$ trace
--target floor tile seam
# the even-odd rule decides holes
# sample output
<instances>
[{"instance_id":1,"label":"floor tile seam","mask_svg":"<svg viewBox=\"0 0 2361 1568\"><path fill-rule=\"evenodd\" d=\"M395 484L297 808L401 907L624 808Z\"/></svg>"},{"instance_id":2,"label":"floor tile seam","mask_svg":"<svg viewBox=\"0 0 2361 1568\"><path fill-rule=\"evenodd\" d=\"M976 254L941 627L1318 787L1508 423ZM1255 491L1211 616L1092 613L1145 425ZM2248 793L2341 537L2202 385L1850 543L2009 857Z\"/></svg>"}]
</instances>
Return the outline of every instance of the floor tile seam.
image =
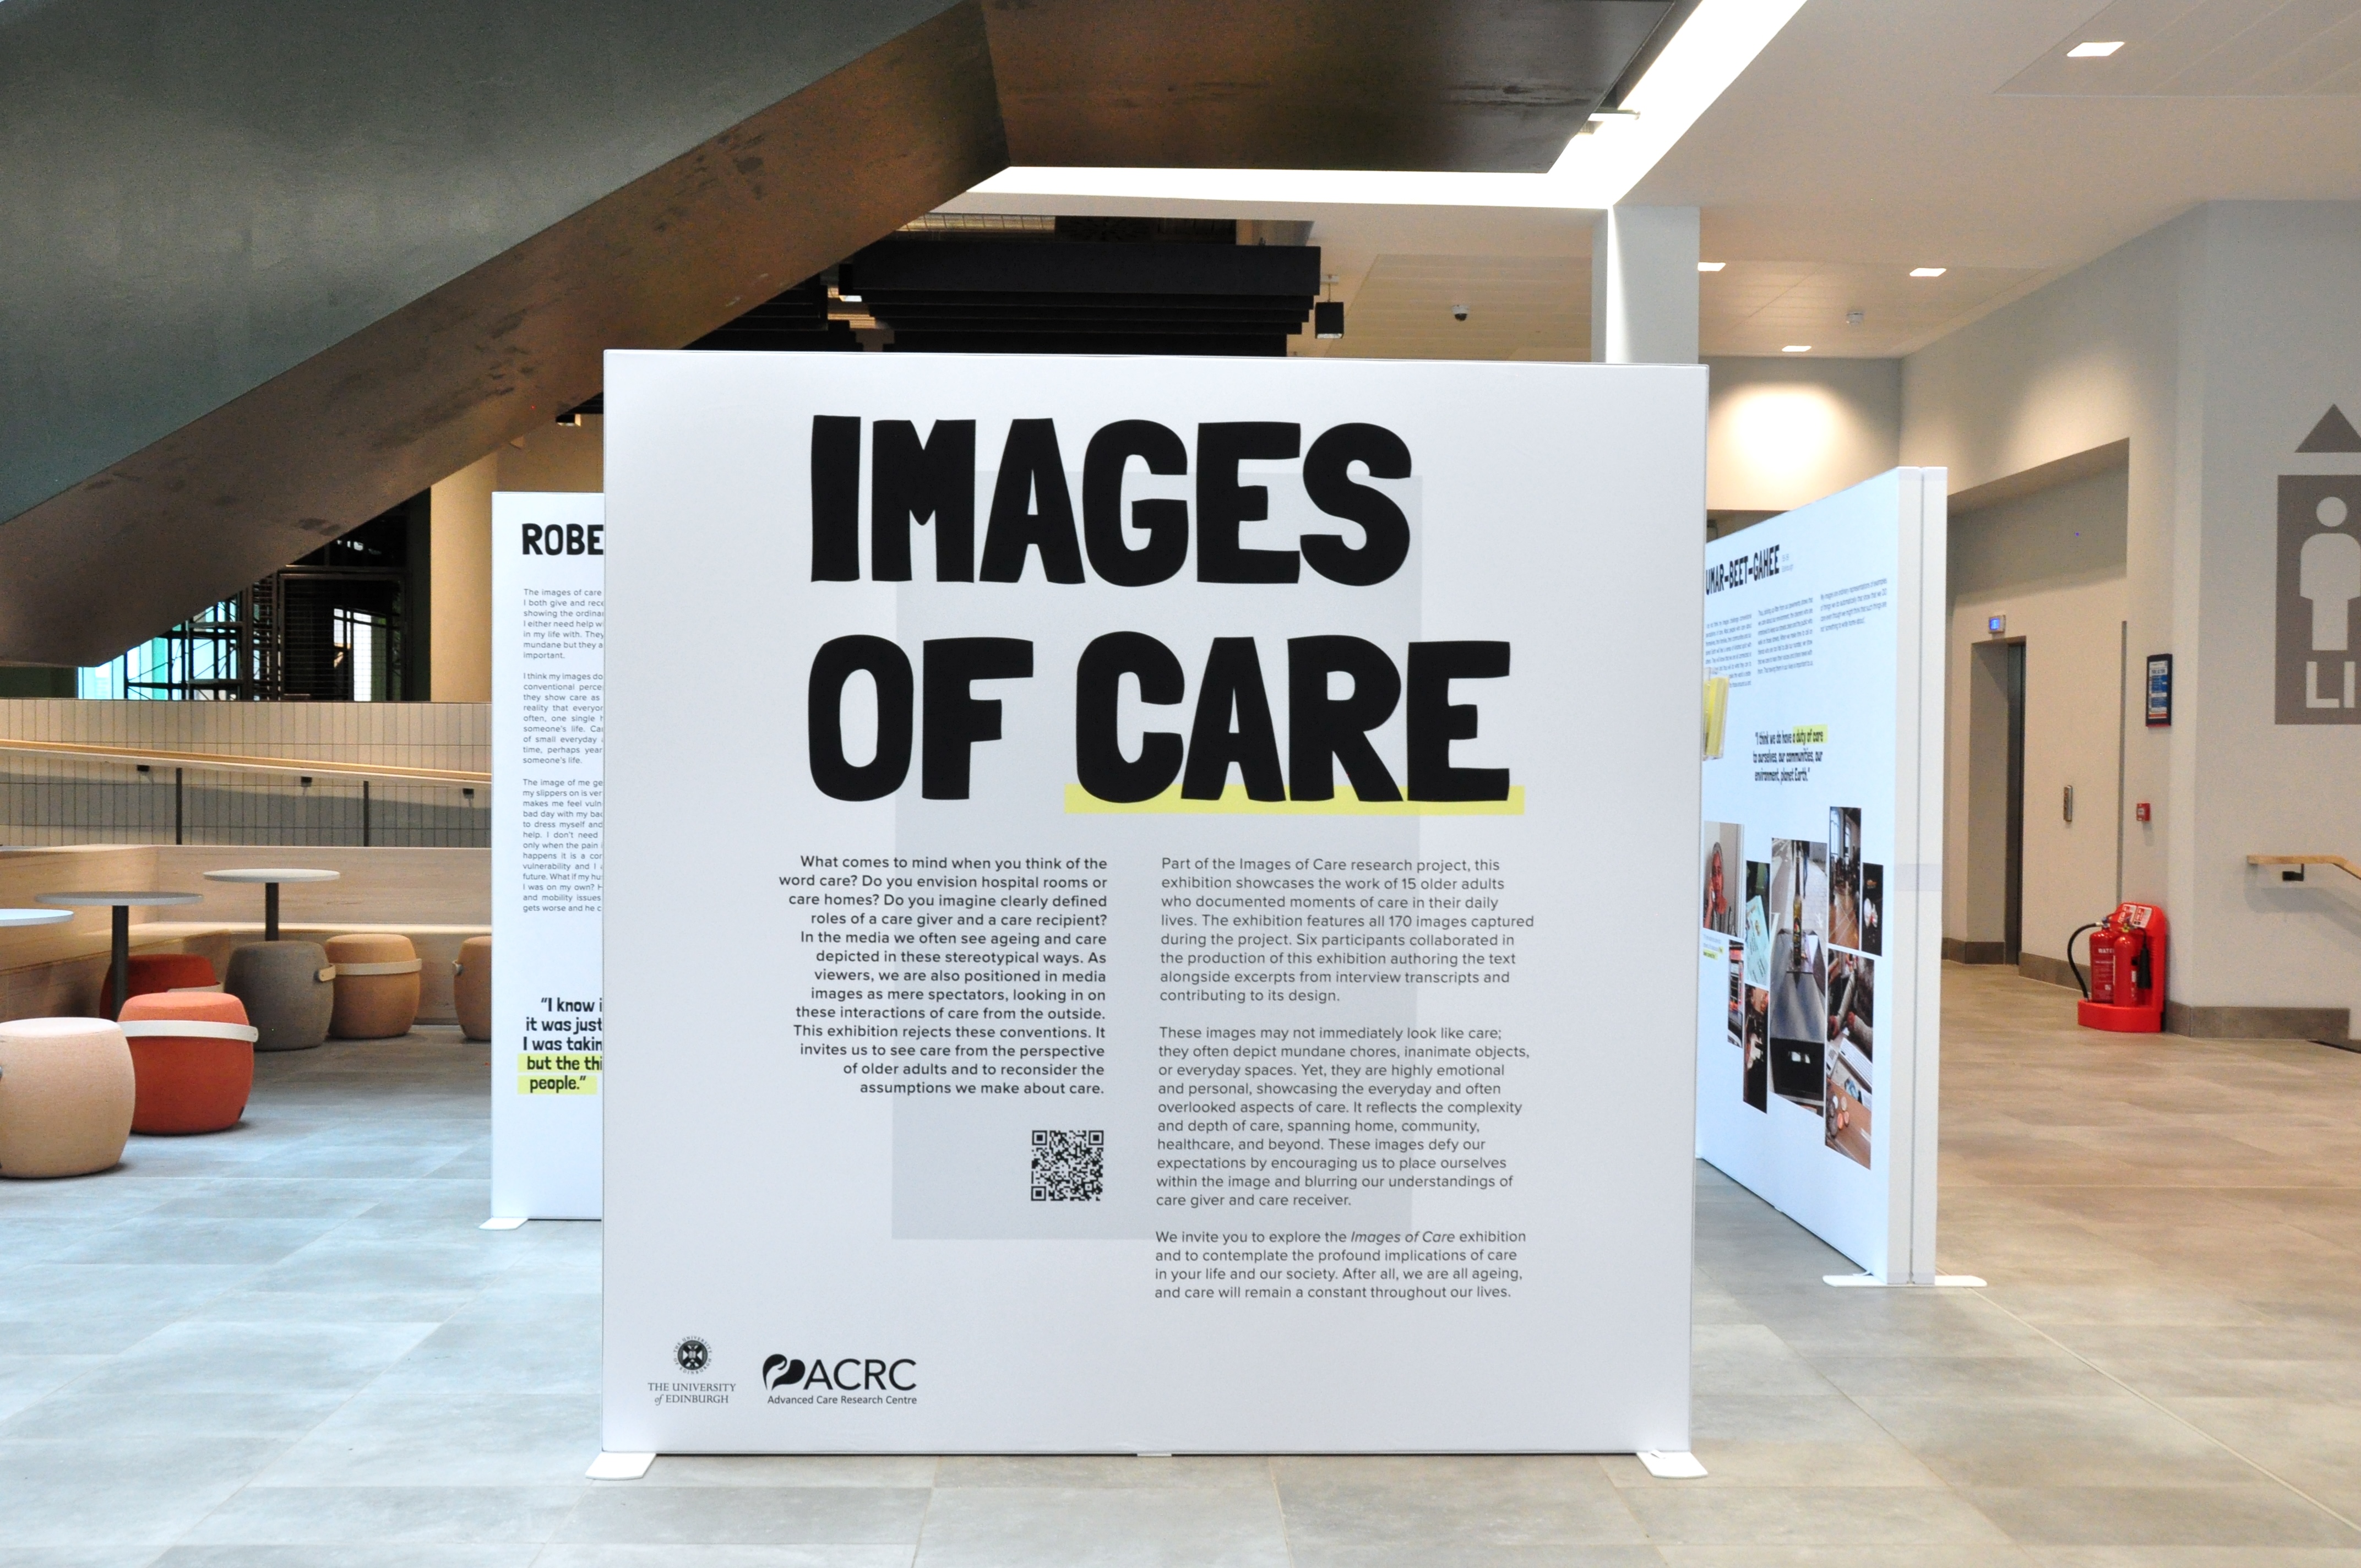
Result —
<instances>
[{"instance_id":1,"label":"floor tile seam","mask_svg":"<svg viewBox=\"0 0 2361 1568\"><path fill-rule=\"evenodd\" d=\"M2361 1182L2323 1182L2301 1184L2266 1183L2119 1181L2024 1183L1998 1182L1969 1189L1981 1194L2008 1193L2012 1195L2049 1191L2072 1192L2101 1191L2153 1192L2361 1192Z\"/></svg>"},{"instance_id":2,"label":"floor tile seam","mask_svg":"<svg viewBox=\"0 0 2361 1568\"><path fill-rule=\"evenodd\" d=\"M2014 1183L2004 1188L1982 1188L1971 1190L1981 1193L2004 1190L2012 1194L2035 1193L2045 1191L2099 1191L2205 1190L2306 1193L2324 1191L2352 1191L2352 1187L2317 1183L2229 1183L2217 1181L2196 1183L2115 1182L2063 1182Z\"/></svg>"},{"instance_id":3,"label":"floor tile seam","mask_svg":"<svg viewBox=\"0 0 2361 1568\"><path fill-rule=\"evenodd\" d=\"M2070 1347L2006 1309L1982 1289L1968 1293L2050 1343L2063 1354L2080 1363L2149 1407L2157 1409L2180 1425L2196 1433L2203 1440L2228 1453L2241 1463L2349 1527L2353 1522L2276 1474L2205 1431L2093 1365ZM1905 1437L1883 1420L1853 1394L1831 1385L1831 1393L1843 1399L1923 1465L1925 1461ZM1991 1519L1969 1497L1965 1488L1928 1466L1939 1488L1981 1517ZM1789 1345L1790 1352L1803 1357L1803 1353ZM1994 1526L2005 1532L2005 1527L1992 1519ZM2010 1539L2013 1548L2024 1545Z\"/></svg>"},{"instance_id":4,"label":"floor tile seam","mask_svg":"<svg viewBox=\"0 0 2361 1568\"><path fill-rule=\"evenodd\" d=\"M935 1462L935 1467L928 1484L926 1502L922 1508L917 1531L909 1547L908 1563L915 1568L924 1546L928 1527L931 1520L933 1506L941 1488L941 1455L937 1455Z\"/></svg>"},{"instance_id":5,"label":"floor tile seam","mask_svg":"<svg viewBox=\"0 0 2361 1568\"><path fill-rule=\"evenodd\" d=\"M191 1523L187 1530L166 1548L167 1552L184 1544L206 1544L192 1540L197 1530L216 1515L252 1490L286 1490L261 1485L264 1475L300 1444L313 1437L321 1429L342 1414L412 1353L428 1336L423 1336L402 1356L349 1391L344 1398L325 1411L314 1424L291 1436L268 1458L253 1468L239 1485L212 1508ZM552 1540L557 1527L553 1526Z\"/></svg>"},{"instance_id":6,"label":"floor tile seam","mask_svg":"<svg viewBox=\"0 0 2361 1568\"><path fill-rule=\"evenodd\" d=\"M1276 1466L1269 1455L1263 1457L1265 1474L1279 1530L1282 1553L1287 1563L1292 1565L1297 1562L1283 1493L1279 1484Z\"/></svg>"},{"instance_id":7,"label":"floor tile seam","mask_svg":"<svg viewBox=\"0 0 2361 1568\"><path fill-rule=\"evenodd\" d=\"M1974 1292L1990 1309L2000 1312L2052 1343L2082 1365L2181 1427L2225 1453L2256 1472L2357 1533L2361 1533L2361 1524L2226 1441L2101 1366L2035 1324L2018 1316L1982 1291Z\"/></svg>"},{"instance_id":8,"label":"floor tile seam","mask_svg":"<svg viewBox=\"0 0 2361 1568\"><path fill-rule=\"evenodd\" d=\"M2280 1221L2275 1223L2321 1243L2349 1257L2361 1261L2361 1246L2326 1235L2305 1224L2288 1221Z\"/></svg>"}]
</instances>

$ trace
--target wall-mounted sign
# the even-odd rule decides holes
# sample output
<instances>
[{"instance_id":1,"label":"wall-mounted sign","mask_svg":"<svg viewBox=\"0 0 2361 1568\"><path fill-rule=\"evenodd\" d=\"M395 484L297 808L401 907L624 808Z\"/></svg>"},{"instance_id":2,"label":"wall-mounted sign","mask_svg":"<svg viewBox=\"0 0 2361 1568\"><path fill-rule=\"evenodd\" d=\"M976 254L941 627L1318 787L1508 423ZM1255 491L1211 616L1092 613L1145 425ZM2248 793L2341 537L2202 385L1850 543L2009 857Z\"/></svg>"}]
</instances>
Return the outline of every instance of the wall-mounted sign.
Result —
<instances>
[{"instance_id":1,"label":"wall-mounted sign","mask_svg":"<svg viewBox=\"0 0 2361 1568\"><path fill-rule=\"evenodd\" d=\"M2278 477L2278 526L2275 720L2279 724L2361 724L2361 651L2355 648L2354 605L2361 590L2361 473L2284 475ZM2361 454L2361 436L2334 406L2297 450L2306 454Z\"/></svg>"},{"instance_id":2,"label":"wall-mounted sign","mask_svg":"<svg viewBox=\"0 0 2361 1568\"><path fill-rule=\"evenodd\" d=\"M2169 653L2150 654L2147 661L2146 687L2146 724L2152 728L2169 727L2172 720L2172 676L2173 656Z\"/></svg>"}]
</instances>

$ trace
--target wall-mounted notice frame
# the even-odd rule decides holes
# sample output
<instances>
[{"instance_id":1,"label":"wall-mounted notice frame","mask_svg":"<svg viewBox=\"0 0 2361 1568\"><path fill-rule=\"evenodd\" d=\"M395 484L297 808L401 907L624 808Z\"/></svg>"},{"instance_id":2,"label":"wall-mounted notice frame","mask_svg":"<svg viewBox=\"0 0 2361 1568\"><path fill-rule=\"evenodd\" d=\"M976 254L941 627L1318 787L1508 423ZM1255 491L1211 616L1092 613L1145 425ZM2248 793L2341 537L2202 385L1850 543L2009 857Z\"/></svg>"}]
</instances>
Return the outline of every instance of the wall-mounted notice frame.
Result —
<instances>
[{"instance_id":1,"label":"wall-mounted notice frame","mask_svg":"<svg viewBox=\"0 0 2361 1568\"><path fill-rule=\"evenodd\" d=\"M605 1444L609 1450L727 1452L1610 1451L1687 1449L1693 1062L1678 998L1690 994L1705 375L1698 368L1263 359L630 353L608 355L609 649ZM1421 1376L1441 1355L1504 1370Z\"/></svg>"},{"instance_id":2,"label":"wall-mounted notice frame","mask_svg":"<svg viewBox=\"0 0 2361 1568\"><path fill-rule=\"evenodd\" d=\"M2146 663L2145 704L2146 726L2151 728L2169 727L2172 721L2172 683L2173 655L2169 653L2148 654Z\"/></svg>"},{"instance_id":3,"label":"wall-mounted notice frame","mask_svg":"<svg viewBox=\"0 0 2361 1568\"><path fill-rule=\"evenodd\" d=\"M1944 470L1905 467L1708 545L1705 598L1706 666L1730 681L1726 754L1704 764L1698 1038L1697 1153L1887 1283L1934 1283L1947 527Z\"/></svg>"},{"instance_id":4,"label":"wall-mounted notice frame","mask_svg":"<svg viewBox=\"0 0 2361 1568\"><path fill-rule=\"evenodd\" d=\"M498 492L493 497L493 901L494 954L491 1213L508 1219L598 1219L601 1213L600 1154L604 1076L600 968L601 836L605 508L598 494Z\"/></svg>"}]
</instances>

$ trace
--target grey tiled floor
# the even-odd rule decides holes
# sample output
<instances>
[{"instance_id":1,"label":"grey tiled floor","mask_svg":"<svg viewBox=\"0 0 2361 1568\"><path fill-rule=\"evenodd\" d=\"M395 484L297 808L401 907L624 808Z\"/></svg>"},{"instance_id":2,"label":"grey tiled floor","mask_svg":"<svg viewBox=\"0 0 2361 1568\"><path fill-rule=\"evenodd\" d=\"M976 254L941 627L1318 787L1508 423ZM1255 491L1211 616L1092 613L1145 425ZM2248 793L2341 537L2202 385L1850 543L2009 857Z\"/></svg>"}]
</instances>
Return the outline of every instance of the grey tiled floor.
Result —
<instances>
[{"instance_id":1,"label":"grey tiled floor","mask_svg":"<svg viewBox=\"0 0 2361 1568\"><path fill-rule=\"evenodd\" d=\"M485 1234L486 1058L448 1033L265 1059L248 1125L212 1139L137 1140L124 1169L75 1182L0 1184L0 1567L255 1564L823 1568L1196 1564L1542 1568L1573 1564L2051 1565L2055 1568L2361 1568L2361 1057L2303 1045L2108 1039L2071 1029L2070 996L1991 970L1949 970L1943 1264L1991 1278L1987 1291L1836 1291L1819 1282L1843 1262L1711 1171L1699 1169L1696 1440L1708 1479L1657 1484L1629 1458L664 1459L639 1483L586 1483L597 1440L598 1234L588 1224Z\"/></svg>"}]
</instances>

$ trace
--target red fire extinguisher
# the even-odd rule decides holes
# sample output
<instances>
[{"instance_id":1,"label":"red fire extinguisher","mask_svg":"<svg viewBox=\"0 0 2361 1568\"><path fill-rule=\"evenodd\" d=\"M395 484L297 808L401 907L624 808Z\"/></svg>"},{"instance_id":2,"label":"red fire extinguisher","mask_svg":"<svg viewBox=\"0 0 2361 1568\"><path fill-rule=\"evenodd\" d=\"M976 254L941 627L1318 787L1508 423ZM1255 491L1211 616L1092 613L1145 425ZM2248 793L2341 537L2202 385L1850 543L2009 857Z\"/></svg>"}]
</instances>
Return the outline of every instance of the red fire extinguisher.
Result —
<instances>
[{"instance_id":1,"label":"red fire extinguisher","mask_svg":"<svg viewBox=\"0 0 2361 1568\"><path fill-rule=\"evenodd\" d=\"M2077 929L2092 931L2089 945L2091 970L2085 999L2078 1007L2079 1021L2083 1026L2116 1032L2161 1032L2163 1025L2168 924L2162 910L2144 904L2125 903L2094 926ZM2069 963L2072 968L2072 937L2069 936Z\"/></svg>"}]
</instances>

